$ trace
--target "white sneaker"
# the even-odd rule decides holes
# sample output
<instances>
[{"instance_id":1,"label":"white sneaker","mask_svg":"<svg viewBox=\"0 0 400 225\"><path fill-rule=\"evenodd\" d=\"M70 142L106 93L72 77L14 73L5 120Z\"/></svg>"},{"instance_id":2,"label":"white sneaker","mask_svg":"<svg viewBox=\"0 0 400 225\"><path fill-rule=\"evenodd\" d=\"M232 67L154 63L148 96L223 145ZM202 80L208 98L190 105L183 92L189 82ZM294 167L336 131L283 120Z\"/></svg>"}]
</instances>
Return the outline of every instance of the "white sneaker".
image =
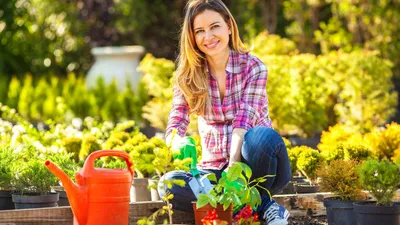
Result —
<instances>
[{"instance_id":1,"label":"white sneaker","mask_svg":"<svg viewBox=\"0 0 400 225\"><path fill-rule=\"evenodd\" d=\"M263 217L266 222L267 225L287 225L288 223L288 221L287 220L290 214L284 207L280 205L275 202L273 202L264 213Z\"/></svg>"}]
</instances>

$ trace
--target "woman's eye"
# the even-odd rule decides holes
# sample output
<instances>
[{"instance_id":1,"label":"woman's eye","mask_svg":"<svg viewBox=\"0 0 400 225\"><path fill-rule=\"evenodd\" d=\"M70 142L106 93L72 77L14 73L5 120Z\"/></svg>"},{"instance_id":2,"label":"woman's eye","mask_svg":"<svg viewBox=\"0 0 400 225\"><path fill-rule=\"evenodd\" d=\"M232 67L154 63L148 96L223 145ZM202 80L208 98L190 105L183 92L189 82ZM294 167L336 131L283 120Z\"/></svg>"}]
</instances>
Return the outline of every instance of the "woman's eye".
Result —
<instances>
[{"instance_id":1,"label":"woman's eye","mask_svg":"<svg viewBox=\"0 0 400 225\"><path fill-rule=\"evenodd\" d=\"M212 28L212 29L217 28L220 26L218 25L214 25Z\"/></svg>"},{"instance_id":2,"label":"woman's eye","mask_svg":"<svg viewBox=\"0 0 400 225\"><path fill-rule=\"evenodd\" d=\"M197 34L199 34L204 31L202 30L198 30L194 33Z\"/></svg>"}]
</instances>

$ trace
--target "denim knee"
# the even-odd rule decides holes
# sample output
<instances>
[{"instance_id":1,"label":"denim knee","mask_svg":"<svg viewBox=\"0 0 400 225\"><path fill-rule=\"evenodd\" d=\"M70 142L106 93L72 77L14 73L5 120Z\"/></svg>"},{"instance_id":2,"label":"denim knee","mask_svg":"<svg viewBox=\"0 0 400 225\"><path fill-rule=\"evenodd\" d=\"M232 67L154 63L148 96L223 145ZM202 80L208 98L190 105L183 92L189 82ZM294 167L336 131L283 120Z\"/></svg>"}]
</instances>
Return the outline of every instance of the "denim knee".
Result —
<instances>
[{"instance_id":1,"label":"denim knee","mask_svg":"<svg viewBox=\"0 0 400 225\"><path fill-rule=\"evenodd\" d=\"M252 152L257 151L263 151L268 155L274 157L279 153L278 151L280 150L279 145L284 142L281 136L273 129L268 127L258 126L247 131L244 137L244 145L242 150L251 150Z\"/></svg>"},{"instance_id":2,"label":"denim knee","mask_svg":"<svg viewBox=\"0 0 400 225\"><path fill-rule=\"evenodd\" d=\"M169 172L168 172L161 177L157 187L158 191L159 194L161 198L163 197L165 193L164 192L164 180L171 181L169 180L178 179L184 179L183 175L184 171L171 171ZM171 192L173 188L169 189L171 188L166 187L166 191L169 192Z\"/></svg>"}]
</instances>

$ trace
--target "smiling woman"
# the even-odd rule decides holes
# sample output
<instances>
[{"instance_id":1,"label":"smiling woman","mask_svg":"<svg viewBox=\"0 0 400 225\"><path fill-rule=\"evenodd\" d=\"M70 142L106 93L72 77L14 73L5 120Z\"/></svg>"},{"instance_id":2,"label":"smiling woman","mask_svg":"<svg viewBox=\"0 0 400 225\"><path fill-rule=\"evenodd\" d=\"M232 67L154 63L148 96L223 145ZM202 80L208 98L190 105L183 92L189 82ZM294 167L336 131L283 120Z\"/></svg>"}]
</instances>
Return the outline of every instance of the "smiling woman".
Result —
<instances>
[{"instance_id":1,"label":"smiling woman","mask_svg":"<svg viewBox=\"0 0 400 225\"><path fill-rule=\"evenodd\" d=\"M217 57L221 54L228 56L229 52L229 48L227 47L229 42L229 35L231 34L231 30L220 14L214 11L210 10L206 10L195 17L193 25L194 27L196 44L200 50L208 56L213 57L211 56Z\"/></svg>"},{"instance_id":2,"label":"smiling woman","mask_svg":"<svg viewBox=\"0 0 400 225\"><path fill-rule=\"evenodd\" d=\"M268 225L285 225L289 216L288 211L271 199L269 193L274 194L283 189L290 179L290 165L286 148L282 138L272 127L268 109L268 101L266 93L267 73L267 68L258 58L250 54L240 39L237 25L229 10L221 0L192 0L188 2L180 40L180 54L178 60L178 66L174 79L174 92L171 113L170 111L166 133L167 144L172 142L172 149L180 146L189 124L189 114L194 113L199 116L198 128L201 139L202 151L202 160L199 164L200 174L215 173L217 177L221 177L221 173L236 162L242 162L248 165L253 172L252 179L271 175L258 189L262 197L262 202L255 210ZM191 202L197 200L193 192L187 184L185 187L174 186L166 191L174 195L172 202L174 208L186 211L191 209ZM192 178L192 174L180 171L173 171L167 174L161 179L170 180L183 180L188 183ZM171 135L173 130L177 131L177 135ZM164 196L163 190L159 189L160 195Z\"/></svg>"}]
</instances>

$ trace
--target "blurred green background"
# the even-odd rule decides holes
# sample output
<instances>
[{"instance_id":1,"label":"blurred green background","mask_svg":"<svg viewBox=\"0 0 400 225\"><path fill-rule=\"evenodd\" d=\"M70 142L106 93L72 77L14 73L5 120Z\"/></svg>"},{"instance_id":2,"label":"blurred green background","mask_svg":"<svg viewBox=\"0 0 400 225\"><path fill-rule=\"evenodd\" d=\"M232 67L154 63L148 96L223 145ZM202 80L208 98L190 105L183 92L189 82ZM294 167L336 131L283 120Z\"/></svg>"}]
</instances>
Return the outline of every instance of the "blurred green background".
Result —
<instances>
[{"instance_id":1,"label":"blurred green background","mask_svg":"<svg viewBox=\"0 0 400 225\"><path fill-rule=\"evenodd\" d=\"M179 34L186 0L0 0L0 102L16 109L23 116L33 122L50 120L63 121L76 117L92 116L104 120L134 119L151 125L161 130L165 129L166 115L169 109L171 94L168 90L174 70L174 62L178 53ZM400 121L397 92L400 88L400 30L397 24L400 17L400 0L394 0L280 0L224 0L236 19L244 42L254 48L253 52L267 64L270 74L267 90L270 101L270 108L275 127L284 134L294 134L312 136L337 123L344 123L366 133L375 126L382 126L391 121ZM114 85L107 85L100 80L97 87L91 90L86 89L83 78L94 61L89 49L100 46L120 46L125 45L143 45L149 54L141 62L140 68L144 78L138 91L128 89L123 93L117 93Z\"/></svg>"}]
</instances>

